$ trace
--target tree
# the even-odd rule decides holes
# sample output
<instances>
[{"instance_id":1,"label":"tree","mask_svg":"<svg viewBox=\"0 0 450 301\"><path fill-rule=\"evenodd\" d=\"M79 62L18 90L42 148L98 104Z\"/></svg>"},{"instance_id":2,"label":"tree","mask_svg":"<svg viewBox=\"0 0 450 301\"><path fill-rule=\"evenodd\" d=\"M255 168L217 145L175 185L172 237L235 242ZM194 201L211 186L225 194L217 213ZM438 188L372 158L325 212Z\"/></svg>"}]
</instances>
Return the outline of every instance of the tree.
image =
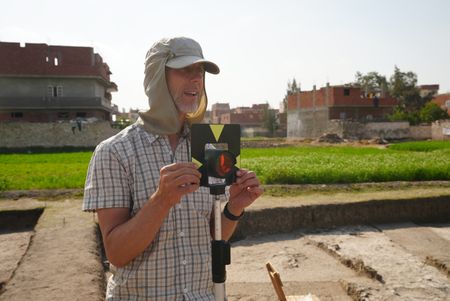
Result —
<instances>
[{"instance_id":1,"label":"tree","mask_svg":"<svg viewBox=\"0 0 450 301\"><path fill-rule=\"evenodd\" d=\"M299 91L299 86L298 86L295 78L293 78L292 82L288 81L287 87L288 85L287 91L287 95L291 95Z\"/></svg>"},{"instance_id":2,"label":"tree","mask_svg":"<svg viewBox=\"0 0 450 301\"><path fill-rule=\"evenodd\" d=\"M275 132L278 128L278 124L277 119L275 113L275 111L271 109L270 108L269 104L267 102L267 105L263 113L263 124L264 128L268 130L269 134L273 137L275 133Z\"/></svg>"},{"instance_id":3,"label":"tree","mask_svg":"<svg viewBox=\"0 0 450 301\"><path fill-rule=\"evenodd\" d=\"M404 111L408 113L418 113L422 107L432 99L432 93L421 97L419 88L416 86L417 82L417 75L411 71L407 72L403 72L395 65L394 74L390 77L389 88L390 94L394 97L399 100L399 108Z\"/></svg>"},{"instance_id":4,"label":"tree","mask_svg":"<svg viewBox=\"0 0 450 301\"><path fill-rule=\"evenodd\" d=\"M429 102L420 110L419 114L420 120L423 122L430 123L437 120L447 119L450 117L447 112L447 111L442 109L440 106L435 103L431 102Z\"/></svg>"},{"instance_id":5,"label":"tree","mask_svg":"<svg viewBox=\"0 0 450 301\"><path fill-rule=\"evenodd\" d=\"M408 121L411 125L415 125L420 123L421 122L420 117L418 112L413 112L409 113L403 110L399 107L397 107L399 106L395 107L393 113L388 116L389 120L392 121Z\"/></svg>"},{"instance_id":6,"label":"tree","mask_svg":"<svg viewBox=\"0 0 450 301\"><path fill-rule=\"evenodd\" d=\"M388 84L386 78L386 77L381 75L377 72L372 71L364 75L362 73L358 72L356 73L355 78L357 84L361 86L361 89L365 91L366 95L367 93L376 92L384 92L388 90Z\"/></svg>"},{"instance_id":7,"label":"tree","mask_svg":"<svg viewBox=\"0 0 450 301\"><path fill-rule=\"evenodd\" d=\"M288 96L298 92L300 91L300 85L298 84L297 83L295 78L293 78L292 83L289 79L287 85L287 89L286 94L283 100L283 105L285 113L287 110L288 100Z\"/></svg>"},{"instance_id":8,"label":"tree","mask_svg":"<svg viewBox=\"0 0 450 301\"><path fill-rule=\"evenodd\" d=\"M391 95L396 98L401 98L406 93L410 93L416 89L417 79L417 75L411 71L407 72L401 72L399 68L396 65L394 69L394 74L391 76L389 84L389 91Z\"/></svg>"},{"instance_id":9,"label":"tree","mask_svg":"<svg viewBox=\"0 0 450 301\"><path fill-rule=\"evenodd\" d=\"M405 120L410 122L410 124L417 124L421 122L428 122L429 118L427 116L424 121L422 118L426 116L420 113L421 109L434 97L432 93L423 96L420 94L420 90L417 86L417 76L413 71L403 72L395 65L394 73L390 78L389 82L387 82L385 77L375 72L370 72L365 75L357 71L355 78L357 83L367 92L388 91L390 95L398 100L398 105L394 108L394 112L389 117L390 120L395 121Z\"/></svg>"}]
</instances>

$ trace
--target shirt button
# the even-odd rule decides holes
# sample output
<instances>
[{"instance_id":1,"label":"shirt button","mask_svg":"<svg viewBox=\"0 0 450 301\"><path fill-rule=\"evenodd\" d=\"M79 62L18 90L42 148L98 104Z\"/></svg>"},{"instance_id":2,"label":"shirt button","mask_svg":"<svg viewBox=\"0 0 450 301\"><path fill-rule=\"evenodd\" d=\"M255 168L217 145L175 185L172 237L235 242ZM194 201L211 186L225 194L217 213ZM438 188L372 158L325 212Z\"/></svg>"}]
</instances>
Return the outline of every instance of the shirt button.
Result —
<instances>
[{"instance_id":1,"label":"shirt button","mask_svg":"<svg viewBox=\"0 0 450 301\"><path fill-rule=\"evenodd\" d=\"M186 259L185 261L184 259L182 262L183 265L186 265L187 263Z\"/></svg>"},{"instance_id":2,"label":"shirt button","mask_svg":"<svg viewBox=\"0 0 450 301\"><path fill-rule=\"evenodd\" d=\"M179 234L180 237L184 237L184 232L182 231L180 231Z\"/></svg>"},{"instance_id":3,"label":"shirt button","mask_svg":"<svg viewBox=\"0 0 450 301\"><path fill-rule=\"evenodd\" d=\"M183 290L184 293L187 293L188 291L187 287L186 289L185 287Z\"/></svg>"}]
</instances>

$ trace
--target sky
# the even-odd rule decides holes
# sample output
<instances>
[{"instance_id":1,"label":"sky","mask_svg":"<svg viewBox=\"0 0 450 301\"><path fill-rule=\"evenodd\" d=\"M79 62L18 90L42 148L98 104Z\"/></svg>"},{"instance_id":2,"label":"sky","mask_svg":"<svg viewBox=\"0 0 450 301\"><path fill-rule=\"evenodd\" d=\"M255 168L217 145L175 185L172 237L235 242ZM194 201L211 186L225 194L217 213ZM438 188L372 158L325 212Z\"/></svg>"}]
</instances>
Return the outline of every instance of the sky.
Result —
<instances>
[{"instance_id":1,"label":"sky","mask_svg":"<svg viewBox=\"0 0 450 301\"><path fill-rule=\"evenodd\" d=\"M375 71L389 78L397 65L401 71L412 71L418 75L418 84L440 84L440 93L450 92L450 1L444 0L339 0L280 0L274 1L252 0L237 0L217 1L211 0L129 1L79 0L75 1L33 0L0 0L1 13L0 24L0 41L11 42L45 43L51 45L88 46L101 55L112 71L111 80L118 84L118 92L113 93L113 103L118 105L119 109L148 109L148 101L143 90L144 60L146 53L153 43L163 37L186 36L195 39L202 45L204 56L219 65L221 71L219 75L206 75L206 87L210 108L213 103L229 103L232 108L260 103L269 103L272 108L278 108L286 93L287 83L295 78L303 91L311 90L313 86L324 87L328 81L332 86L353 82L357 71L364 73Z\"/></svg>"}]
</instances>

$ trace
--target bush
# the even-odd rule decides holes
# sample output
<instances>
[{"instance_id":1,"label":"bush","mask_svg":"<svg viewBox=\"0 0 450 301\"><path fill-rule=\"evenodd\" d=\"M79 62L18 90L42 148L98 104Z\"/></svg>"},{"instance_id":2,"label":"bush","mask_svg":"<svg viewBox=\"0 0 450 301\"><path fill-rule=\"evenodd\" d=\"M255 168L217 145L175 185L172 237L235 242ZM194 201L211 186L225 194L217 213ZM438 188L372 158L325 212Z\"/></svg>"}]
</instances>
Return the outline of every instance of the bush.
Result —
<instances>
[{"instance_id":1,"label":"bush","mask_svg":"<svg viewBox=\"0 0 450 301\"><path fill-rule=\"evenodd\" d=\"M421 122L419 114L416 112L407 112L398 107L394 108L394 112L390 115L388 117L390 121L407 121L412 125L416 125L420 123Z\"/></svg>"},{"instance_id":2,"label":"bush","mask_svg":"<svg viewBox=\"0 0 450 301\"><path fill-rule=\"evenodd\" d=\"M445 119L449 118L448 112L439 107L441 106L431 102L429 102L420 110L419 115L421 122L428 123L430 123L437 120Z\"/></svg>"}]
</instances>

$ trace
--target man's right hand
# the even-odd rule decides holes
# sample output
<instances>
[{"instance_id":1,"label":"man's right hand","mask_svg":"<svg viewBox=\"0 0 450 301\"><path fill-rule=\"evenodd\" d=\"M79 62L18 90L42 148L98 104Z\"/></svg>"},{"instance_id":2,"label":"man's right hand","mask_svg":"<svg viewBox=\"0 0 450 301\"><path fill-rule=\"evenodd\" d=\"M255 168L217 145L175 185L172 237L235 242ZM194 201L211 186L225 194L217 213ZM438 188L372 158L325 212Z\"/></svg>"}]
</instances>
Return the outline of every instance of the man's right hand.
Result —
<instances>
[{"instance_id":1,"label":"man's right hand","mask_svg":"<svg viewBox=\"0 0 450 301\"><path fill-rule=\"evenodd\" d=\"M157 198L164 202L164 205L171 207L180 202L182 196L195 191L199 188L201 173L197 170L197 166L193 163L174 163L163 167L160 171L160 178L159 185L154 195Z\"/></svg>"}]
</instances>

